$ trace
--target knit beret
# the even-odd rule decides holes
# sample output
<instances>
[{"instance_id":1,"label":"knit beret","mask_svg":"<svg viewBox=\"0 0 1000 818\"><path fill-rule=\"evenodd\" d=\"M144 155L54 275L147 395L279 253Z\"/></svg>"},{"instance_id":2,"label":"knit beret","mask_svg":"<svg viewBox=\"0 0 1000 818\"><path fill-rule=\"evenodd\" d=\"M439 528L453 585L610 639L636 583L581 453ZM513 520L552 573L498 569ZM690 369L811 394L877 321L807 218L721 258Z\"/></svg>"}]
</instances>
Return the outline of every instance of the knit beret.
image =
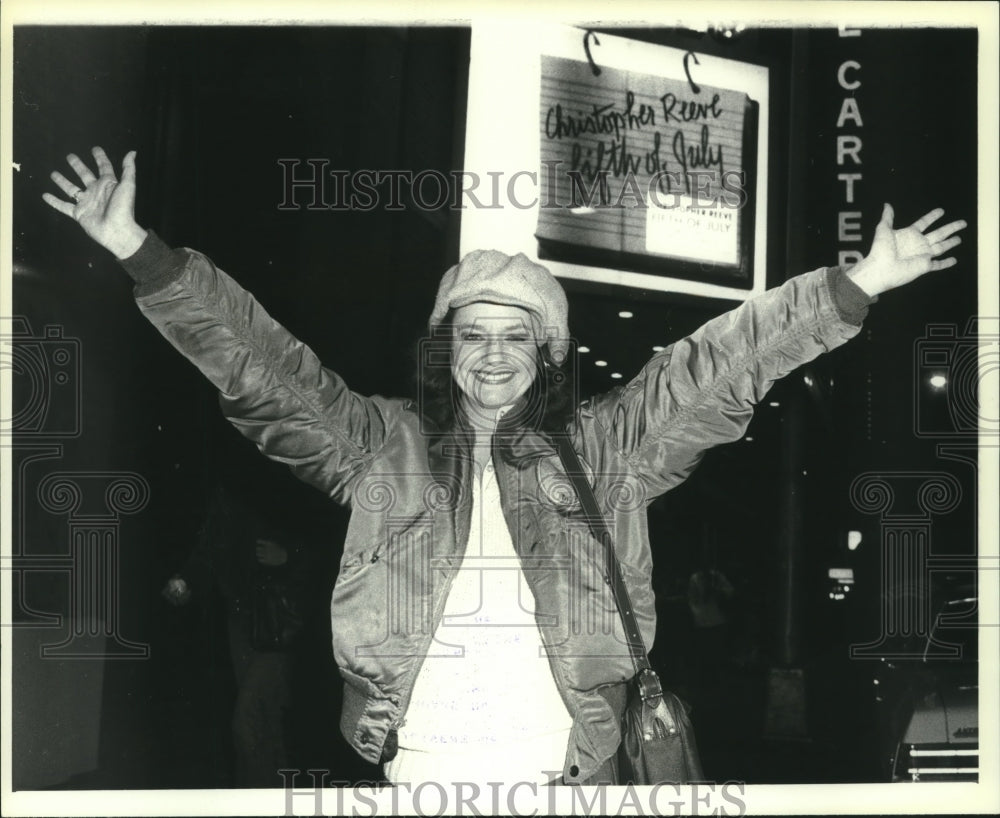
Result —
<instances>
[{"instance_id":1,"label":"knit beret","mask_svg":"<svg viewBox=\"0 0 1000 818\"><path fill-rule=\"evenodd\" d=\"M568 303L562 286L546 268L530 260L522 253L510 256L495 250L477 250L469 253L445 273L440 284L429 323L432 331L439 326L449 309L455 309L477 302L488 302L519 307L528 311L532 317L534 335L540 346L547 341L553 360L561 364L568 350Z\"/></svg>"}]
</instances>

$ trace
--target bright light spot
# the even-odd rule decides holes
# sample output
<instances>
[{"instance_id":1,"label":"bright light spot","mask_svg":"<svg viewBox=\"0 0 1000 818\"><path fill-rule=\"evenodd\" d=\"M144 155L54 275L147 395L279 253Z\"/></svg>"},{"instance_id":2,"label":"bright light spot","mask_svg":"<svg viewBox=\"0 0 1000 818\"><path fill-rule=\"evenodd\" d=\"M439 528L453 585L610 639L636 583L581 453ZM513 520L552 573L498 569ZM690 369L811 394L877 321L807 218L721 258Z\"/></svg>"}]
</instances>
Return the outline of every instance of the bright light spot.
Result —
<instances>
[{"instance_id":1,"label":"bright light spot","mask_svg":"<svg viewBox=\"0 0 1000 818\"><path fill-rule=\"evenodd\" d=\"M771 401L769 404L770 407L778 407L780 406L780 402L776 401Z\"/></svg>"},{"instance_id":2,"label":"bright light spot","mask_svg":"<svg viewBox=\"0 0 1000 818\"><path fill-rule=\"evenodd\" d=\"M812 377L808 375L805 375L803 380L806 385L811 387L814 383Z\"/></svg>"},{"instance_id":3,"label":"bright light spot","mask_svg":"<svg viewBox=\"0 0 1000 818\"><path fill-rule=\"evenodd\" d=\"M632 318L634 314L630 311L624 310L626 311L620 311L618 314L619 317L625 319Z\"/></svg>"},{"instance_id":4,"label":"bright light spot","mask_svg":"<svg viewBox=\"0 0 1000 818\"><path fill-rule=\"evenodd\" d=\"M602 360L597 360L594 362L596 366L601 367L605 367L608 365L606 361Z\"/></svg>"},{"instance_id":5,"label":"bright light spot","mask_svg":"<svg viewBox=\"0 0 1000 818\"><path fill-rule=\"evenodd\" d=\"M862 533L857 530L850 530L848 533L847 544L849 550L853 551L858 548L862 541Z\"/></svg>"},{"instance_id":6,"label":"bright light spot","mask_svg":"<svg viewBox=\"0 0 1000 818\"><path fill-rule=\"evenodd\" d=\"M580 206L582 207L571 208L570 213L574 215L586 215L591 214L596 212L595 208Z\"/></svg>"},{"instance_id":7,"label":"bright light spot","mask_svg":"<svg viewBox=\"0 0 1000 818\"><path fill-rule=\"evenodd\" d=\"M652 347L653 351L659 353L657 352L662 352L665 348L664 346L660 345L656 345Z\"/></svg>"},{"instance_id":8,"label":"bright light spot","mask_svg":"<svg viewBox=\"0 0 1000 818\"><path fill-rule=\"evenodd\" d=\"M579 346L578 348L578 352L581 353L588 353L590 352L590 348L586 346Z\"/></svg>"},{"instance_id":9,"label":"bright light spot","mask_svg":"<svg viewBox=\"0 0 1000 818\"><path fill-rule=\"evenodd\" d=\"M620 379L622 378L622 374L618 372L612 372L609 376L613 379Z\"/></svg>"},{"instance_id":10,"label":"bright light spot","mask_svg":"<svg viewBox=\"0 0 1000 818\"><path fill-rule=\"evenodd\" d=\"M929 383L932 388L939 389L943 389L947 384L947 378L943 375L938 374L930 377Z\"/></svg>"},{"instance_id":11,"label":"bright light spot","mask_svg":"<svg viewBox=\"0 0 1000 818\"><path fill-rule=\"evenodd\" d=\"M754 438L751 436L746 436L745 439L748 442L753 442Z\"/></svg>"}]
</instances>

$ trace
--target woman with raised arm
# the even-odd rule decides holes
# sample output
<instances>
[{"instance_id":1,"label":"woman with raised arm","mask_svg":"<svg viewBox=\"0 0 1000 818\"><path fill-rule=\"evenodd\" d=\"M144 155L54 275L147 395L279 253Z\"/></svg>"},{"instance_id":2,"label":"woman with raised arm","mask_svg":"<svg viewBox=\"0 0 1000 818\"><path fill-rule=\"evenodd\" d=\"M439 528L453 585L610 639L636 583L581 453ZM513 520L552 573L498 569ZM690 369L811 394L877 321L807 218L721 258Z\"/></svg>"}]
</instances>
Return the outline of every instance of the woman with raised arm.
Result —
<instances>
[{"instance_id":1,"label":"woman with raised arm","mask_svg":"<svg viewBox=\"0 0 1000 818\"><path fill-rule=\"evenodd\" d=\"M268 456L284 462L300 477L352 511L331 610L334 652L346 684L341 730L364 759L383 763L390 782L463 781L614 783L625 683L635 672L606 576L603 546L591 535L557 453L556 438L568 439L602 508L645 644L653 644L655 612L645 511L649 502L686 479L710 446L739 439L773 380L857 335L869 305L878 294L956 261L940 257L958 244L962 220L931 230L943 211L934 210L907 228L894 230L892 209L886 206L869 255L851 269L825 268L799 276L742 304L657 354L625 386L578 403L571 392L566 296L553 275L530 259L489 250L472 252L444 274L429 323L430 334L421 363L424 388L420 402L356 395L210 260L193 250L172 248L134 222L135 153L126 155L120 181L103 150L94 148L97 175L75 155L67 158L80 183L51 175L70 202L47 193L43 198L116 256L136 282L135 296L144 315L217 386L225 415Z\"/></svg>"}]
</instances>

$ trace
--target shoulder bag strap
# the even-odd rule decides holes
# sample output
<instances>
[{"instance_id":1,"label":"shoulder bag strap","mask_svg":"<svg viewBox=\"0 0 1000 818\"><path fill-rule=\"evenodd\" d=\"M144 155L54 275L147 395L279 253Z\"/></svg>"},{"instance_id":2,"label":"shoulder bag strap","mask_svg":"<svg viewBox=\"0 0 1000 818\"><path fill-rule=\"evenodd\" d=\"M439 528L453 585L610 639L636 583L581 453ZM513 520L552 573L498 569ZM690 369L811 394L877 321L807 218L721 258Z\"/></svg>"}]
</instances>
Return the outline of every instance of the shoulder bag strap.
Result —
<instances>
[{"instance_id":1,"label":"shoulder bag strap","mask_svg":"<svg viewBox=\"0 0 1000 818\"><path fill-rule=\"evenodd\" d=\"M637 674L650 668L647 653L615 552L612 537L581 464L568 435L559 435L556 440L559 454L564 470L571 481L579 498L592 534L603 545L605 552L605 580L609 584L622 621L632 660Z\"/></svg>"}]
</instances>

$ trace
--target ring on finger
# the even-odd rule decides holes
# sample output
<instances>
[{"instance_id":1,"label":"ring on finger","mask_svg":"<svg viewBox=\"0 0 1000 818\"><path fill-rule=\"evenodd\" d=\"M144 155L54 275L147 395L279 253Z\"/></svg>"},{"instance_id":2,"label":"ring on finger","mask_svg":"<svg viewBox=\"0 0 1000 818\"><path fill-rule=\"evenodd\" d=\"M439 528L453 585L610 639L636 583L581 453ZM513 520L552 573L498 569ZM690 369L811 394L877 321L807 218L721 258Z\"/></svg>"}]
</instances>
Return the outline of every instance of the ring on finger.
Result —
<instances>
[{"instance_id":1,"label":"ring on finger","mask_svg":"<svg viewBox=\"0 0 1000 818\"><path fill-rule=\"evenodd\" d=\"M74 192L70 194L75 202L79 203L80 199L85 190L77 188Z\"/></svg>"}]
</instances>

